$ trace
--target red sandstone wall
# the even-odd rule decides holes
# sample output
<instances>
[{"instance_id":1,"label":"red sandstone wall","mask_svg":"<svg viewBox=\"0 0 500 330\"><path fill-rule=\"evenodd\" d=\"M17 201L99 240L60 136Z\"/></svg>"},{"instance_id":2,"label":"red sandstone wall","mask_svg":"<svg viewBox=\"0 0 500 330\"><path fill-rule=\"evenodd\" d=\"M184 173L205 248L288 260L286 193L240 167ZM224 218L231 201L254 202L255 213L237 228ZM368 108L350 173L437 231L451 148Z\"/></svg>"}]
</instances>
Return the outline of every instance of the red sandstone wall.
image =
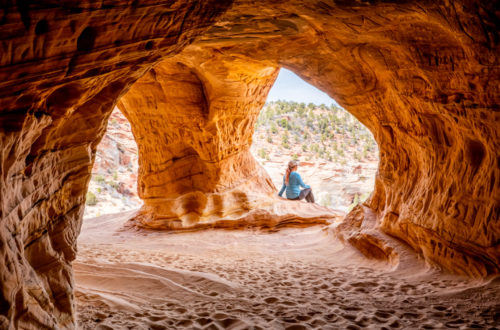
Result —
<instances>
[{"instance_id":1,"label":"red sandstone wall","mask_svg":"<svg viewBox=\"0 0 500 330\"><path fill-rule=\"evenodd\" d=\"M168 2L149 1L137 3L117 2L103 3L63 1L51 4L25 3L4 8L2 12L0 54L0 268L2 278L0 297L0 327L74 327L71 262L75 255L84 199L96 146L103 134L107 117L119 97L155 63L179 53L190 43L221 55L270 67L286 66L328 93L373 131L380 148L380 164L375 190L369 205L378 217L382 230L407 242L430 262L455 272L481 276L499 272L500 203L499 110L498 16L492 4L479 1L388 2L373 4L338 2L334 5L319 1L255 2L238 1Z\"/></svg>"}]
</instances>

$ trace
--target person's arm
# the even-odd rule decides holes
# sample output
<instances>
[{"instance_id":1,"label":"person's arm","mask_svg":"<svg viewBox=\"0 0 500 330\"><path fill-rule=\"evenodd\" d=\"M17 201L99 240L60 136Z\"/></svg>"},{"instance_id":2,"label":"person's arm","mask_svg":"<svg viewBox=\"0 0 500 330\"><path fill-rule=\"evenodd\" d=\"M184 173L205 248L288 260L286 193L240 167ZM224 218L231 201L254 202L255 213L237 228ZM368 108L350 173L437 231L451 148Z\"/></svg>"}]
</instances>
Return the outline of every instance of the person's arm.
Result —
<instances>
[{"instance_id":1,"label":"person's arm","mask_svg":"<svg viewBox=\"0 0 500 330\"><path fill-rule=\"evenodd\" d=\"M297 173L298 181L299 185L304 188L310 188L310 186L305 184L302 179L300 175L300 174Z\"/></svg>"},{"instance_id":2,"label":"person's arm","mask_svg":"<svg viewBox=\"0 0 500 330\"><path fill-rule=\"evenodd\" d=\"M283 185L278 195L279 195L281 198L283 193L286 189L285 178L283 178Z\"/></svg>"}]
</instances>

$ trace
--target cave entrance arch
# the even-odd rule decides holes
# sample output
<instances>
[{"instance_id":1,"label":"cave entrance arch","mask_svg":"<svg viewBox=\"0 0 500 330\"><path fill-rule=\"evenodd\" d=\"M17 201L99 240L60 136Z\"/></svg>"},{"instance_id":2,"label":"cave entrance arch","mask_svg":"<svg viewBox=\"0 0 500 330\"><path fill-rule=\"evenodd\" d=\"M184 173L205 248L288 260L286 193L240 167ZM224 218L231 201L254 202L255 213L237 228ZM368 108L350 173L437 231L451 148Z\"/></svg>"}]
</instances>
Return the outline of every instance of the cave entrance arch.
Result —
<instances>
[{"instance_id":1,"label":"cave entrance arch","mask_svg":"<svg viewBox=\"0 0 500 330\"><path fill-rule=\"evenodd\" d=\"M300 172L306 182L313 187L316 203L343 212L349 211L357 204L366 200L373 190L375 173L378 165L378 147L371 133L354 117L326 94L303 80L291 71L282 68L266 99L266 104L262 109L257 120L252 146L252 153L268 172L275 186L279 190L282 186L282 179L288 160L294 159L300 162Z\"/></svg>"},{"instance_id":2,"label":"cave entrance arch","mask_svg":"<svg viewBox=\"0 0 500 330\"><path fill-rule=\"evenodd\" d=\"M132 124L132 130L138 143L140 163L138 185L139 195L145 204L134 218L137 224L150 228L161 229L187 229L211 227L276 226L282 222L313 223L324 223L337 216L330 211L313 205L302 207L285 207L286 201L276 198L276 189L265 170L258 164L250 152L251 141L257 116L280 69L267 63L227 55L215 56L207 50L194 50L195 54L183 54L164 60L136 82L120 100L118 106Z\"/></svg>"},{"instance_id":3,"label":"cave entrance arch","mask_svg":"<svg viewBox=\"0 0 500 330\"><path fill-rule=\"evenodd\" d=\"M495 3L482 1L430 2L343 2L328 4L324 2L264 2L260 3L205 1L193 3L180 1L171 6L94 6L87 3L64 3L61 7L29 4L18 9L14 3L5 14L2 30L8 36L1 68L2 82L2 144L1 209L4 276L1 325L70 326L75 322L72 304L71 269L95 147L104 132L106 120L115 102L135 80L163 57L178 54L187 46L216 48L215 54L232 54L237 59L245 56L273 67L288 67L328 93L372 131L380 147L380 164L373 197L368 204L379 220L379 228L406 241L428 261L455 272L476 276L499 273L499 190L498 69L499 39ZM49 262L55 266L50 269L42 267Z\"/></svg>"},{"instance_id":4,"label":"cave entrance arch","mask_svg":"<svg viewBox=\"0 0 500 330\"><path fill-rule=\"evenodd\" d=\"M100 142L97 148L94 164L92 170L92 175L86 196L86 204L83 219L97 217L103 215L129 211L138 208L143 204L137 194L138 152L136 142L131 130L130 124L118 108L115 107L109 118L106 133Z\"/></svg>"}]
</instances>

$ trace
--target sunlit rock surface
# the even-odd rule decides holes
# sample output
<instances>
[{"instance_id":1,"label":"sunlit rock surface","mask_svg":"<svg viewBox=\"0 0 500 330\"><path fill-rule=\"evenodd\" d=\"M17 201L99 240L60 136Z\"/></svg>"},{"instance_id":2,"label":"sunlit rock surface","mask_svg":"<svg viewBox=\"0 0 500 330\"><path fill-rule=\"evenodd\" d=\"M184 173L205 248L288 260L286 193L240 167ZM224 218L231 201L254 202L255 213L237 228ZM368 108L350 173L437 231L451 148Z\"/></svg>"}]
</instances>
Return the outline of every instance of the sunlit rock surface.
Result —
<instances>
[{"instance_id":1,"label":"sunlit rock surface","mask_svg":"<svg viewBox=\"0 0 500 330\"><path fill-rule=\"evenodd\" d=\"M171 111L172 118L182 118L190 110L200 127L187 126L184 132L174 130L175 137L185 139L186 144L159 143L153 148L168 155L165 165L151 157L148 168L140 168L141 182L148 182L140 192L144 198L180 196L183 202L192 190L200 191L192 200L209 204L219 190L230 201L230 190L239 178L247 181L262 196L271 192L266 177L249 178L260 170L245 150L239 149L234 159L227 158L228 153L249 143L236 141L251 135L251 123L278 66L287 67L332 96L372 131L380 147L380 164L374 192L367 205L375 215L377 228L406 242L431 263L453 272L477 276L499 273L500 203L499 110L498 15L493 2L477 1L387 2L367 3L308 1L295 1L109 2L65 1L49 4L24 2L4 6L0 26L0 151L0 238L1 256L0 328L74 327L73 283L71 267L95 151L115 102L154 64L171 60L196 69L195 53L212 54L214 68L203 68L203 73L183 71L186 88L199 89L190 100L182 100L189 108ZM230 206L166 208L147 202L163 218L179 217L181 222L230 210ZM182 167L182 160L173 162L172 152L189 161L189 166L207 167L203 177L207 180L198 190L198 180L183 179L174 173L162 174L161 166ZM198 80L213 71L214 77L208 77L203 86L228 79L256 79L240 104L230 93L241 93L241 88L218 83L200 93ZM224 104L237 125L230 142L219 143L217 139L227 138ZM175 183L170 191L146 175L155 172ZM168 125L163 118L153 118L162 128ZM182 93L166 91L176 97L181 102ZM217 75L226 67L231 75ZM211 119L209 109L220 118ZM237 193L236 204L243 205ZM152 71L144 79L151 79Z\"/></svg>"},{"instance_id":2,"label":"sunlit rock surface","mask_svg":"<svg viewBox=\"0 0 500 330\"><path fill-rule=\"evenodd\" d=\"M153 63L180 50L213 23L216 17L227 8L228 1L205 1L197 3L182 1L143 1L139 3L96 3L89 1L62 1L51 3L11 3L2 5L0 29L0 170L0 270L1 276L0 301L0 328L74 328L75 322L71 261L75 258L77 238L81 224L86 192L96 148L105 130L107 119L115 103L131 84L148 70Z\"/></svg>"},{"instance_id":3,"label":"sunlit rock surface","mask_svg":"<svg viewBox=\"0 0 500 330\"><path fill-rule=\"evenodd\" d=\"M272 226L281 220L289 222L294 210L297 222L305 223L309 217L311 223L324 222L335 217L334 213L323 208L298 203L282 201L290 210L283 214L282 208L273 208L277 192L269 176L253 157L250 152L251 141L257 116L276 77L278 70L260 63L217 55L212 52L196 49L189 49L181 54L162 62L135 83L128 93L120 99L119 106L129 120L138 145L140 156L138 187L139 195L144 201L144 205L135 218L141 226L158 229L185 229L227 226L258 225Z\"/></svg>"}]
</instances>

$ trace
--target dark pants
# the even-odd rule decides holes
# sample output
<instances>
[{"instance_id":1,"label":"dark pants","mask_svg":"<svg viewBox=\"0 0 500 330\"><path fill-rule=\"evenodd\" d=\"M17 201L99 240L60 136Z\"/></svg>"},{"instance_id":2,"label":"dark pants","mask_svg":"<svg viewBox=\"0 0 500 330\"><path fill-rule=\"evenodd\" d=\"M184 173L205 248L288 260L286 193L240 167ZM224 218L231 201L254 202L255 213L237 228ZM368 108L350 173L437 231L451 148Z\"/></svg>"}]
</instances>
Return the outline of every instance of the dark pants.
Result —
<instances>
[{"instance_id":1,"label":"dark pants","mask_svg":"<svg viewBox=\"0 0 500 330\"><path fill-rule=\"evenodd\" d=\"M298 197L297 197L292 200L302 200L305 198L307 202L312 203L316 202L315 201L313 193L311 188L307 188L302 190L301 191Z\"/></svg>"}]
</instances>

